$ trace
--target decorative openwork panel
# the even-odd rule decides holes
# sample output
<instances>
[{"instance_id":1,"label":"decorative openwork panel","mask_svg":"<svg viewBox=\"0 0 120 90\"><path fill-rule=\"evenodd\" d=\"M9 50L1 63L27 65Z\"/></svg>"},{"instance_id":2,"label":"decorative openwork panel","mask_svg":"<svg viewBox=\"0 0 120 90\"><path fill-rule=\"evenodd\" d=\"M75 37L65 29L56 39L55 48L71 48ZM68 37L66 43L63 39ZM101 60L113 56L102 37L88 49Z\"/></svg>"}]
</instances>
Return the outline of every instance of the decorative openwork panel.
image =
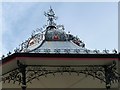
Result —
<instances>
[{"instance_id":1,"label":"decorative openwork panel","mask_svg":"<svg viewBox=\"0 0 120 90\"><path fill-rule=\"evenodd\" d=\"M96 78L100 80L100 82L102 82L106 83L106 88L110 89L111 84L116 82L116 83L120 80L120 76L117 72L116 68L116 64L115 60L112 64L108 65L28 65L22 64L22 63L18 61L17 64L18 64L18 68L15 69L3 75L2 80L5 84L7 82L9 83L14 82L12 83L20 82L18 83L22 85L24 84L27 85L25 84L30 83L33 81L31 80L38 79L38 81L40 77L43 76L47 77L48 74L53 74L51 75L57 76L56 73L59 73L61 75L65 75L63 74L67 72L70 75L72 75L72 73L76 73L76 75L80 76L81 73L86 75L85 76L87 77L88 75L93 77L93 79ZM24 83L23 83L23 79L25 79Z\"/></svg>"}]
</instances>

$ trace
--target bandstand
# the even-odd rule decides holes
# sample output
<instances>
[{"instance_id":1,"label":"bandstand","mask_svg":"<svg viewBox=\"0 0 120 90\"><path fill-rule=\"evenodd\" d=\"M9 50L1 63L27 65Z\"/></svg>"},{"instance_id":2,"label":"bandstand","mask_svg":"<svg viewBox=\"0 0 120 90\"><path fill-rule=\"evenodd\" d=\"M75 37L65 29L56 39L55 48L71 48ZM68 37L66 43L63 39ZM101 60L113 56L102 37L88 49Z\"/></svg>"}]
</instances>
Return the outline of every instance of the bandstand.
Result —
<instances>
[{"instance_id":1,"label":"bandstand","mask_svg":"<svg viewBox=\"0 0 120 90\"><path fill-rule=\"evenodd\" d=\"M66 33L63 25L58 25L54 22L57 18L52 8L50 7L49 11L44 13L44 14L47 18L47 24L42 29L38 29L32 33L31 37L20 45L20 47L15 49L13 53L9 52L6 57L3 54L2 59L2 83L3 89L1 90L45 90L43 89L50 90L58 90L56 89L65 90L70 90L74 89L83 90L109 90L107 89L116 90L120 90L120 83L119 85L120 77L120 58L118 52L114 48L113 53L109 53L109 51L107 50L103 50L102 52L98 50L90 50L85 47L85 43L80 39L69 33Z\"/></svg>"}]
</instances>

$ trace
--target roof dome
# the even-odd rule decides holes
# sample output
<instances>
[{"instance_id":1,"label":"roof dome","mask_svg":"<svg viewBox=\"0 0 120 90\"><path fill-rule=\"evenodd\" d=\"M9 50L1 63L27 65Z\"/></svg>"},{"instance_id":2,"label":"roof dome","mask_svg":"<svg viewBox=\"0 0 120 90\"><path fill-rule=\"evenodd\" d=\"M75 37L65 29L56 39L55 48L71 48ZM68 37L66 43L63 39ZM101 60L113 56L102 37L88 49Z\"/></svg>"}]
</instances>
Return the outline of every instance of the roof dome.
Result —
<instances>
[{"instance_id":1,"label":"roof dome","mask_svg":"<svg viewBox=\"0 0 120 90\"><path fill-rule=\"evenodd\" d=\"M55 52L60 53L75 53L84 52L85 48L85 44L77 37L76 37L68 32L67 34L65 31L64 25L57 25L54 20L58 19L57 18L55 15L55 14L51 7L50 10L48 12L44 12L44 14L47 18L47 23L42 29L37 28L36 31L33 32L30 38L21 44L20 47L19 51L22 52L27 52L44 53L57 53ZM18 53L18 50L17 51Z\"/></svg>"},{"instance_id":2,"label":"roof dome","mask_svg":"<svg viewBox=\"0 0 120 90\"><path fill-rule=\"evenodd\" d=\"M53 26L49 26L48 28L47 26L47 30L45 34L45 40L50 41L66 41L67 39L67 35L64 31L63 29L60 29Z\"/></svg>"}]
</instances>

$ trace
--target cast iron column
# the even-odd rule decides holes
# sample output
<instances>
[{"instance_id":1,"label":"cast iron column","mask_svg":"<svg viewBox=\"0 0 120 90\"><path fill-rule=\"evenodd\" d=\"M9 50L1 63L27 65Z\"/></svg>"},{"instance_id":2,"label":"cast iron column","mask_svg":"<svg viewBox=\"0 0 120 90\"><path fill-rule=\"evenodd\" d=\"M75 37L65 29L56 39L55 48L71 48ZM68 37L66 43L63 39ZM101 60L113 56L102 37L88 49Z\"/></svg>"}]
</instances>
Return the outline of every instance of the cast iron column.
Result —
<instances>
[{"instance_id":1,"label":"cast iron column","mask_svg":"<svg viewBox=\"0 0 120 90\"><path fill-rule=\"evenodd\" d=\"M112 79L113 81L116 76L114 71L112 70L116 68L115 65L116 67L116 62L114 60L113 63L110 65L105 65L104 67L105 73L106 87L107 90L111 88L111 85Z\"/></svg>"},{"instance_id":2,"label":"cast iron column","mask_svg":"<svg viewBox=\"0 0 120 90\"><path fill-rule=\"evenodd\" d=\"M106 84L106 88L107 90L111 88L110 82L111 82L110 78L111 78L110 72L111 72L107 65L104 67L105 71L105 76Z\"/></svg>"},{"instance_id":3,"label":"cast iron column","mask_svg":"<svg viewBox=\"0 0 120 90\"><path fill-rule=\"evenodd\" d=\"M22 90L26 90L26 65L23 64L19 62L19 61L18 59L17 64L19 68L20 73L21 71L22 77L22 87L21 85Z\"/></svg>"}]
</instances>

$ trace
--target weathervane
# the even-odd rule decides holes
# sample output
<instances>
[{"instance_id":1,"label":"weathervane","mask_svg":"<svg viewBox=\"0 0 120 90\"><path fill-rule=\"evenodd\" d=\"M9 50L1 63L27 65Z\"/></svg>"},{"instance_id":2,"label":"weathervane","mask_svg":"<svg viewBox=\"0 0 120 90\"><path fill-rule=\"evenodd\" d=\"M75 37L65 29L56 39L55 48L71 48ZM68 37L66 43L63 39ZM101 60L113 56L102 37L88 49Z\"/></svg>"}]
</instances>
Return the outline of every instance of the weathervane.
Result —
<instances>
[{"instance_id":1,"label":"weathervane","mask_svg":"<svg viewBox=\"0 0 120 90\"><path fill-rule=\"evenodd\" d=\"M48 19L47 22L48 20L48 25L51 26L57 25L54 23L54 20L58 19L57 18L55 15L55 14L52 8L51 9L51 5L50 8L48 12L44 12L44 15L49 18Z\"/></svg>"}]
</instances>

